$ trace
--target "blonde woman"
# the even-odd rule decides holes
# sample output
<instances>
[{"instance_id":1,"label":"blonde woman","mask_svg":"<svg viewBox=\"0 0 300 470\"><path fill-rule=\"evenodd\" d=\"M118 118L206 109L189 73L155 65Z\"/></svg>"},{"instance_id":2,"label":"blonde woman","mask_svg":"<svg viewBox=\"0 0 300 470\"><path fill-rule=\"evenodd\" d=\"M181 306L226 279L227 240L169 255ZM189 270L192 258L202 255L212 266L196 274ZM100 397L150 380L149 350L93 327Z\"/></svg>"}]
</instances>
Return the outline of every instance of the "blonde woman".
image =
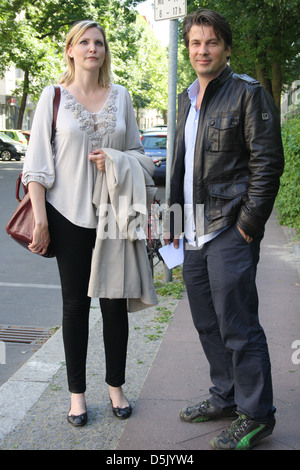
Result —
<instances>
[{"instance_id":1,"label":"blonde woman","mask_svg":"<svg viewBox=\"0 0 300 470\"><path fill-rule=\"evenodd\" d=\"M74 25L66 38L65 55L67 67L60 80L61 99L58 113L54 146L55 154L54 159L50 142L54 86L47 86L41 95L36 111L23 171L23 183L29 186L36 222L33 241L29 248L34 253L44 254L51 239L56 255L61 279L63 302L63 336L66 358L68 382L72 400L67 420L74 426L81 426L87 423L87 410L85 400L86 381L85 377L90 299L87 294L91 265L91 260L96 234L97 220L95 208L92 203L93 191L98 171L105 172L106 155L100 148L111 148L123 151L128 149L143 152L131 99L126 88L111 83L111 57L104 30L94 21L82 21ZM114 414L120 419L127 419L131 413L131 406L124 395L122 387L125 381L125 370L128 334L128 319L126 299L104 299L99 300L103 317L103 330L106 358L106 380Z\"/></svg>"}]
</instances>

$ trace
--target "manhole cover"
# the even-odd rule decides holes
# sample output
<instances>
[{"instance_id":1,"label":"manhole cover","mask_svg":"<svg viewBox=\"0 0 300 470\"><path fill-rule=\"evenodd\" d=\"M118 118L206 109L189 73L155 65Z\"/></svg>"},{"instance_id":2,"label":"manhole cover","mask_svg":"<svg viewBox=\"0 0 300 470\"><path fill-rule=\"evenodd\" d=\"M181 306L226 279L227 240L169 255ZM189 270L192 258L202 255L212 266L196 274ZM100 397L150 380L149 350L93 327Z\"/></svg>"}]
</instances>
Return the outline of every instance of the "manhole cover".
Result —
<instances>
[{"instance_id":1,"label":"manhole cover","mask_svg":"<svg viewBox=\"0 0 300 470\"><path fill-rule=\"evenodd\" d=\"M0 325L0 341L11 343L34 344L43 343L52 335L54 331L52 330L39 327L25 326L4 325Z\"/></svg>"}]
</instances>

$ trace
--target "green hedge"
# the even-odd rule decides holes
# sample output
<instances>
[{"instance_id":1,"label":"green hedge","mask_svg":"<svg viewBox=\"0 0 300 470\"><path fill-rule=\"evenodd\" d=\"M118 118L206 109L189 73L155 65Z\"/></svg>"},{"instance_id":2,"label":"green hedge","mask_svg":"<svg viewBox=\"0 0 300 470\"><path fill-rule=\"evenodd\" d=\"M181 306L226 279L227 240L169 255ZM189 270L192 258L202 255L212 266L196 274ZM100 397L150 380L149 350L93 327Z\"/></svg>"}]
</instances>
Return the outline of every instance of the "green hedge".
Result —
<instances>
[{"instance_id":1,"label":"green hedge","mask_svg":"<svg viewBox=\"0 0 300 470\"><path fill-rule=\"evenodd\" d=\"M282 127L282 136L285 159L285 168L280 183L280 189L275 204L276 211L281 225L283 225L294 228L300 235L300 114L298 114L285 121Z\"/></svg>"}]
</instances>

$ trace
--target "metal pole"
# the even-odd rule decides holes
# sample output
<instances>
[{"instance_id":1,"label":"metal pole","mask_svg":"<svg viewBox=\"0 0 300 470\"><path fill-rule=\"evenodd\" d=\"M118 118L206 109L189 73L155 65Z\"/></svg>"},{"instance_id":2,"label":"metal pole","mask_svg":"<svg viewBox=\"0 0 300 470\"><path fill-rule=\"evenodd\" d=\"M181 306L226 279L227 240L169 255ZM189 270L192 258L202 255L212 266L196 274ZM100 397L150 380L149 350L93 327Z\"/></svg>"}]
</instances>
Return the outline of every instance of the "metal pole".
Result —
<instances>
[{"instance_id":1,"label":"metal pole","mask_svg":"<svg viewBox=\"0 0 300 470\"><path fill-rule=\"evenodd\" d=\"M165 198L167 204L170 198L170 185L171 171L173 155L176 123L176 111L177 89L177 67L178 45L178 19L170 19L169 42L169 62L168 85L168 101L167 124L168 128L167 141L167 150L166 173L166 177ZM164 266L164 274L165 282L170 282L172 279L172 270L169 270L165 264Z\"/></svg>"}]
</instances>

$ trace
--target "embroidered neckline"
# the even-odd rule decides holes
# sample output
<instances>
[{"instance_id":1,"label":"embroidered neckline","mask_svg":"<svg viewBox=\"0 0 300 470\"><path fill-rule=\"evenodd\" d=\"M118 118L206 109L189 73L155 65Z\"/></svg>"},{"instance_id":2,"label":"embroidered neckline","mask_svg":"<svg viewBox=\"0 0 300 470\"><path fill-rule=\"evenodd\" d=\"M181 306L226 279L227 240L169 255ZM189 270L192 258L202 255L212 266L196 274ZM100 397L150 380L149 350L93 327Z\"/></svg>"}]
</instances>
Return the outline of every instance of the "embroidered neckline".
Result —
<instances>
[{"instance_id":1,"label":"embroidered neckline","mask_svg":"<svg viewBox=\"0 0 300 470\"><path fill-rule=\"evenodd\" d=\"M113 133L116 127L117 113L116 99L119 91L112 86L112 88L105 104L99 112L93 113L86 110L84 106L77 102L73 96L69 91L62 87L62 92L66 99L65 108L71 110L73 117L79 121L79 126L81 130L87 133L92 143L93 149L100 147L103 136L109 133Z\"/></svg>"}]
</instances>

